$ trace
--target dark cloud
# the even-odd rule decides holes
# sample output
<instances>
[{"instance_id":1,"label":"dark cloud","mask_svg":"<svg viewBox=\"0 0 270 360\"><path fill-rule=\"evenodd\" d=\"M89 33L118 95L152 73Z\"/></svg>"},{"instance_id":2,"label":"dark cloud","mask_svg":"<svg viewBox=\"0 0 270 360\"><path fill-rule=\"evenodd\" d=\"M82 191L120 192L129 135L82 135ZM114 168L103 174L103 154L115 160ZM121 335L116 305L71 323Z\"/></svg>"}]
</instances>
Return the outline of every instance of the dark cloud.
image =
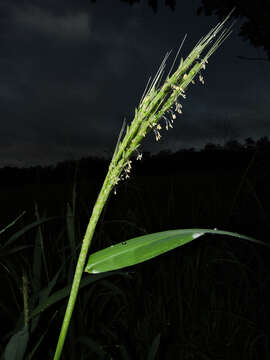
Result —
<instances>
[{"instance_id":1,"label":"dark cloud","mask_svg":"<svg viewBox=\"0 0 270 360\"><path fill-rule=\"evenodd\" d=\"M83 1L2 1L0 15L0 111L1 121L0 144L0 166L7 164L26 165L55 162L71 156L76 158L92 154L107 154L112 152L124 117L131 121L149 76L154 75L167 50L176 50L185 34L189 34L181 55L185 56L202 36L206 34L217 21L216 17L197 17L195 13L200 1L195 0L181 6L173 12L163 5L156 15L143 2L132 6L116 1L99 2L95 4ZM252 56L258 52L236 36L237 29L210 60L205 73L206 85L197 84L189 88L184 104L183 116L176 121L174 129L163 133L161 142L157 144L151 135L143 144L145 150L156 152L166 148L176 150L180 147L203 146L205 142L233 137L263 136L269 134L269 116L268 103L270 66L268 62L261 63L239 60L236 55Z\"/></svg>"}]
</instances>

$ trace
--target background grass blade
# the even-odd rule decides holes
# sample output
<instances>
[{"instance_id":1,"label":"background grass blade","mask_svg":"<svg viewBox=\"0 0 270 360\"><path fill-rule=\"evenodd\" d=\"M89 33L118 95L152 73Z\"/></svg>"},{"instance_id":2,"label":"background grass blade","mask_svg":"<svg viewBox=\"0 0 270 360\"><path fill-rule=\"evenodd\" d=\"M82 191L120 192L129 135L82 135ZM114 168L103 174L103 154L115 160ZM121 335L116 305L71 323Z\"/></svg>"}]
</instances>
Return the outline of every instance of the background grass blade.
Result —
<instances>
[{"instance_id":1,"label":"background grass blade","mask_svg":"<svg viewBox=\"0 0 270 360\"><path fill-rule=\"evenodd\" d=\"M1 230L0 229L0 234L7 230L9 228L13 226L17 221L18 220L27 212L25 211L23 211L18 217L4 228Z\"/></svg>"},{"instance_id":2,"label":"background grass blade","mask_svg":"<svg viewBox=\"0 0 270 360\"><path fill-rule=\"evenodd\" d=\"M57 314L57 310L49 321L48 324L48 325L45 330L40 337L30 354L27 356L26 360L32 360L34 357L38 349L39 348L42 341L46 335L49 329L49 327Z\"/></svg>"},{"instance_id":3,"label":"background grass blade","mask_svg":"<svg viewBox=\"0 0 270 360\"><path fill-rule=\"evenodd\" d=\"M183 245L207 233L232 236L253 242L268 246L270 245L249 237L235 233L220 230L200 229L183 229L179 230L172 230L150 234L134 238L117 244L96 252L90 255L85 271L89 273L99 273L119 269L140 263Z\"/></svg>"},{"instance_id":4,"label":"background grass blade","mask_svg":"<svg viewBox=\"0 0 270 360\"><path fill-rule=\"evenodd\" d=\"M159 346L160 340L160 335L161 337L160 332L154 339L148 354L147 360L155 360Z\"/></svg>"},{"instance_id":5,"label":"background grass blade","mask_svg":"<svg viewBox=\"0 0 270 360\"><path fill-rule=\"evenodd\" d=\"M57 302L63 299L69 295L71 289L71 285L69 285L60 290L57 291L43 300L31 313L29 319L33 318L38 315L46 309ZM94 278L86 277L82 280L80 285L80 289L94 282L102 279L108 276L119 274L119 275L123 275L127 277L130 276L126 273L120 272L112 272L114 273L110 273L98 275L97 274Z\"/></svg>"},{"instance_id":6,"label":"background grass blade","mask_svg":"<svg viewBox=\"0 0 270 360\"><path fill-rule=\"evenodd\" d=\"M12 336L6 347L4 354L4 360L23 360L29 338L29 330L27 324L25 327Z\"/></svg>"},{"instance_id":7,"label":"background grass blade","mask_svg":"<svg viewBox=\"0 0 270 360\"><path fill-rule=\"evenodd\" d=\"M82 337L77 338L77 343L84 345L96 355L99 356L94 359L105 360L107 357L108 359L107 354L102 348L99 344L94 341L89 337L84 336L80 336Z\"/></svg>"},{"instance_id":8,"label":"background grass blade","mask_svg":"<svg viewBox=\"0 0 270 360\"><path fill-rule=\"evenodd\" d=\"M50 221L55 219L59 219L63 217L61 216L52 216L54 217L49 217L45 219L41 219L34 222L26 226L21 230L12 235L7 241L4 245L5 246L10 246L10 245L24 234L32 229ZM5 227L4 231L6 229Z\"/></svg>"}]
</instances>

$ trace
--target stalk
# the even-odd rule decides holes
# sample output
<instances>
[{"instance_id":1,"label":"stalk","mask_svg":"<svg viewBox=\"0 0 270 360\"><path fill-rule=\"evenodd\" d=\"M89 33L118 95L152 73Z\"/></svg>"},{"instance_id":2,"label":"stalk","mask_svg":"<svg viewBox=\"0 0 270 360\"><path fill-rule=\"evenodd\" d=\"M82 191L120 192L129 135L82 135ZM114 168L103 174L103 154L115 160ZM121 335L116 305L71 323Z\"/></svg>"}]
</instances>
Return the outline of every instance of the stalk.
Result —
<instances>
[{"instance_id":1,"label":"stalk","mask_svg":"<svg viewBox=\"0 0 270 360\"><path fill-rule=\"evenodd\" d=\"M67 332L77 296L82 275L84 268L87 255L93 236L96 226L98 220L111 190L111 186L108 185L108 174L106 177L93 209L92 214L85 233L82 244L79 256L77 263L71 290L65 314L60 333L54 357L54 360L56 360L60 358L64 344Z\"/></svg>"},{"instance_id":2,"label":"stalk","mask_svg":"<svg viewBox=\"0 0 270 360\"><path fill-rule=\"evenodd\" d=\"M230 33L231 26L223 30L202 60L201 55L203 51L213 40L223 27L224 23L229 19L231 13L220 23L203 38L199 42L185 60L181 59L180 64L175 72L171 77L168 75L163 85L159 89L157 86L161 79L164 71L166 61L169 54L166 55L158 71L151 84L145 88L143 97L137 109L135 109L135 116L129 127L123 124L107 174L93 209L83 240L82 245L77 264L70 294L55 353L54 360L58 360L61 355L67 332L77 296L81 279L83 273L88 252L98 220L109 195L113 189L116 191L116 187L119 181L127 179L131 170L131 156L135 151L138 153L137 160L140 160L142 156L137 150L146 134L153 131L157 141L160 140L161 120L165 120L166 126L166 130L172 126L173 121L176 117L175 113L181 114L182 105L177 102L179 97L185 98L185 91L188 86L196 75L200 74L199 80L204 83L201 73L201 70L205 69L208 59L221 44ZM121 140L124 130L125 130L125 137ZM166 118L171 115L171 119Z\"/></svg>"}]
</instances>

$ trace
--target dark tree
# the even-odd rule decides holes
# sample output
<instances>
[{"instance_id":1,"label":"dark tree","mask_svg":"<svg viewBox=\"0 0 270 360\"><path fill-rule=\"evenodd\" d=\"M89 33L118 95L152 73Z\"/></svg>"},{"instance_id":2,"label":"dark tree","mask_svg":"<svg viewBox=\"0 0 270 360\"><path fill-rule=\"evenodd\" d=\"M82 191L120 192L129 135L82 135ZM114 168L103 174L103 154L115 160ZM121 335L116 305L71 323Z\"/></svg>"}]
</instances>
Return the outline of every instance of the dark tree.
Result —
<instances>
[{"instance_id":1,"label":"dark tree","mask_svg":"<svg viewBox=\"0 0 270 360\"><path fill-rule=\"evenodd\" d=\"M225 150L232 151L239 151L243 149L242 145L237 141L239 140L229 140L229 142L228 140L224 146Z\"/></svg>"},{"instance_id":2,"label":"dark tree","mask_svg":"<svg viewBox=\"0 0 270 360\"><path fill-rule=\"evenodd\" d=\"M269 150L270 148L270 141L267 136L263 136L265 137L261 137L259 140L258 139L256 143L257 147L258 148L262 150Z\"/></svg>"},{"instance_id":3,"label":"dark tree","mask_svg":"<svg viewBox=\"0 0 270 360\"><path fill-rule=\"evenodd\" d=\"M270 0L219 0L201 0L203 5L198 8L197 13L199 15L203 13L208 16L214 14L218 16L220 20L222 19L235 7L232 17L244 19L243 23L241 26L239 35L245 40L249 40L252 45L256 47L263 47L266 53L268 58L247 58L243 56L238 56L241 58L253 60L270 60Z\"/></svg>"},{"instance_id":4,"label":"dark tree","mask_svg":"<svg viewBox=\"0 0 270 360\"><path fill-rule=\"evenodd\" d=\"M250 137L249 137L245 139L245 142L244 147L249 150L253 150L255 148L256 144L254 140Z\"/></svg>"},{"instance_id":5,"label":"dark tree","mask_svg":"<svg viewBox=\"0 0 270 360\"><path fill-rule=\"evenodd\" d=\"M158 0L148 0L148 5L156 12L158 8ZM169 6L172 9L170 10L175 10L176 0L165 0L165 5ZM137 3L141 1L139 0L121 0L122 2L126 2L132 5L135 3Z\"/></svg>"},{"instance_id":6,"label":"dark tree","mask_svg":"<svg viewBox=\"0 0 270 360\"><path fill-rule=\"evenodd\" d=\"M254 47L262 47L268 56L264 58L250 58L240 55L238 57L243 59L254 60L259 60L270 61L270 0L201 0L202 5L197 10L197 14L199 15L203 13L207 16L213 15L217 15L220 20L224 19L233 8L235 9L231 17L244 19L244 21L240 28L239 35L245 40L250 42ZM152 9L157 13L158 5L162 0L145 0ZM176 0L163 0L167 6L172 10L175 10L176 6ZM119 0L132 5L144 0ZM178 5L181 6L182 1L178 0ZM96 0L91 0L92 2L96 2Z\"/></svg>"},{"instance_id":7,"label":"dark tree","mask_svg":"<svg viewBox=\"0 0 270 360\"><path fill-rule=\"evenodd\" d=\"M211 152L219 150L223 149L222 148L219 144L215 144L210 142L211 143L207 143L204 147L202 151Z\"/></svg>"}]
</instances>

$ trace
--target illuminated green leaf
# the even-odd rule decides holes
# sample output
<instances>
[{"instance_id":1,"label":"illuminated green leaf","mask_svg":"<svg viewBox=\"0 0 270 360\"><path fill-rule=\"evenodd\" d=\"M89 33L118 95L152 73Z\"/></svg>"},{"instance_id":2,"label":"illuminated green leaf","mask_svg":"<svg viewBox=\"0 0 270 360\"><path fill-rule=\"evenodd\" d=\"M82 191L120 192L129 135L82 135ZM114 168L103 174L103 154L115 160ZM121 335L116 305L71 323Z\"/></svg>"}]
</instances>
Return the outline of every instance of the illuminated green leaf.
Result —
<instances>
[{"instance_id":1,"label":"illuminated green leaf","mask_svg":"<svg viewBox=\"0 0 270 360\"><path fill-rule=\"evenodd\" d=\"M172 230L145 235L134 238L127 241L116 244L96 252L90 255L85 271L89 273L99 273L119 269L140 263L183 245L207 233L223 235L227 235L243 239L263 245L269 246L269 245L249 237L235 233L220 230L200 229L181 229L179 230Z\"/></svg>"}]
</instances>

